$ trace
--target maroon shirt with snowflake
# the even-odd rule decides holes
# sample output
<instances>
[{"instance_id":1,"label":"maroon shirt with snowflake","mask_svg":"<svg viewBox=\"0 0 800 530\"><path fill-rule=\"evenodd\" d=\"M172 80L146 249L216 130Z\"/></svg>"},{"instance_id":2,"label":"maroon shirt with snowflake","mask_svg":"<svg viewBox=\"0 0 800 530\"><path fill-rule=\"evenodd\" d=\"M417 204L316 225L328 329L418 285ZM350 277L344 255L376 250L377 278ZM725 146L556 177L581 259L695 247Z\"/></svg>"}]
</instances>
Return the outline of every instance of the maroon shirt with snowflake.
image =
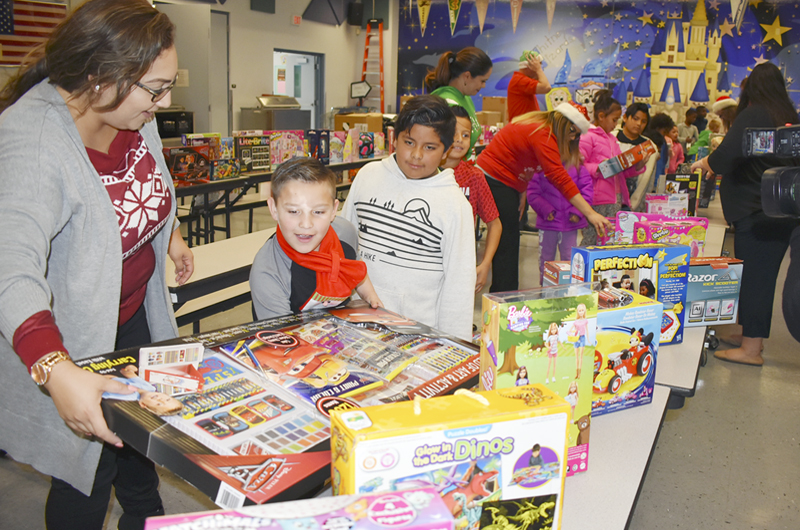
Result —
<instances>
[{"instance_id":1,"label":"maroon shirt with snowflake","mask_svg":"<svg viewBox=\"0 0 800 530\"><path fill-rule=\"evenodd\" d=\"M119 321L119 326L128 321L141 306L145 298L147 283L155 269L155 254L151 241L168 220L171 204L169 193L164 177L138 131L120 131L112 142L108 154L88 148L87 152L105 187L117 215L120 230L123 260ZM65 349L60 338L60 334L50 311L42 311L32 316L17 329L14 335L14 348L28 367L44 355L52 351Z\"/></svg>"}]
</instances>

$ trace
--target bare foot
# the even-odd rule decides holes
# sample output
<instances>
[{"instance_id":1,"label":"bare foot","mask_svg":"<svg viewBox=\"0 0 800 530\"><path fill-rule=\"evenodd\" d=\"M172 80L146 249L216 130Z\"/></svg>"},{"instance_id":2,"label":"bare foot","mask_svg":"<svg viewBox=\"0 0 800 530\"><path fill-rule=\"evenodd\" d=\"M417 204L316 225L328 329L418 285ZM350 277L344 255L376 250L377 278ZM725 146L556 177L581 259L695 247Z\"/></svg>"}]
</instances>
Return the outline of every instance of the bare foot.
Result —
<instances>
[{"instance_id":1,"label":"bare foot","mask_svg":"<svg viewBox=\"0 0 800 530\"><path fill-rule=\"evenodd\" d=\"M760 338L743 337L742 347L714 352L714 355L717 359L727 362L757 366L762 366L764 362L761 353L763 349L763 340Z\"/></svg>"},{"instance_id":2,"label":"bare foot","mask_svg":"<svg viewBox=\"0 0 800 530\"><path fill-rule=\"evenodd\" d=\"M715 328L716 336L719 340L733 345L737 347L741 347L743 338L741 325L727 325Z\"/></svg>"}]
</instances>

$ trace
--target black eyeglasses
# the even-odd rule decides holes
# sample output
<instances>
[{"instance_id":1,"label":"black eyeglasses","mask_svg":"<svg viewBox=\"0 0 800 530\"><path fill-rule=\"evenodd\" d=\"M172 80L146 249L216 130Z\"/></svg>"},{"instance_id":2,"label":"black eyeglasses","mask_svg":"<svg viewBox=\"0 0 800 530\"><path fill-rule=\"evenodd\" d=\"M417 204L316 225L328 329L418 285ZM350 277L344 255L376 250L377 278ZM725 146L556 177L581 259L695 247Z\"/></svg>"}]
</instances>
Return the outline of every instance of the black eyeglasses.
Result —
<instances>
[{"instance_id":1,"label":"black eyeglasses","mask_svg":"<svg viewBox=\"0 0 800 530\"><path fill-rule=\"evenodd\" d=\"M177 80L177 76L168 86L155 90L148 87L137 81L135 84L137 87L141 88L151 94L152 98L151 99L152 102L157 102L164 98L174 87Z\"/></svg>"}]
</instances>

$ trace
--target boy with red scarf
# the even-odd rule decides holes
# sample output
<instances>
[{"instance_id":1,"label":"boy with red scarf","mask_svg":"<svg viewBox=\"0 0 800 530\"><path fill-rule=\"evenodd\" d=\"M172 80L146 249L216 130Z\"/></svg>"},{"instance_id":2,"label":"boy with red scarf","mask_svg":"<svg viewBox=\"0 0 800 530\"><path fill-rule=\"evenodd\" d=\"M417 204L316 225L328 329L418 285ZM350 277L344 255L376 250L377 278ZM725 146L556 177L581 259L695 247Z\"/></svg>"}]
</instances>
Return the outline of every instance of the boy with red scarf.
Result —
<instances>
[{"instance_id":1,"label":"boy with red scarf","mask_svg":"<svg viewBox=\"0 0 800 530\"><path fill-rule=\"evenodd\" d=\"M345 219L337 216L338 201L335 197L335 174L314 158L295 158L284 163L275 171L271 183L271 197L267 200L271 215L278 223L276 234L268 240L256 255L250 272L250 284L254 310L258 319L265 319L308 310L340 306L348 300L353 289L373 308L383 306L367 275L366 264L356 260L357 234L352 224Z\"/></svg>"}]
</instances>

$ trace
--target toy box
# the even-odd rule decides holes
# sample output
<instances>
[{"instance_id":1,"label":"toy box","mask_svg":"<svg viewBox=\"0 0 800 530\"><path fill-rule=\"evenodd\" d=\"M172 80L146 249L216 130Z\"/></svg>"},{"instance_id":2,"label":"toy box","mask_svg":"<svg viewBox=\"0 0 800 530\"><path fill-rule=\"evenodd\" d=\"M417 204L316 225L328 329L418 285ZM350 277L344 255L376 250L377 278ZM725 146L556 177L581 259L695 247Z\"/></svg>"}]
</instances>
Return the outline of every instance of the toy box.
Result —
<instances>
[{"instance_id":1,"label":"toy box","mask_svg":"<svg viewBox=\"0 0 800 530\"><path fill-rule=\"evenodd\" d=\"M274 171L282 163L292 158L305 156L304 149L304 131L300 130L294 130L290 131L273 131L270 137L270 153L272 169Z\"/></svg>"},{"instance_id":2,"label":"toy box","mask_svg":"<svg viewBox=\"0 0 800 530\"><path fill-rule=\"evenodd\" d=\"M606 228L604 235L597 234L597 242L598 246L604 246L614 244L617 242L617 235L614 227L614 223L615 219L611 218L605 218L610 221L612 225L611 228Z\"/></svg>"},{"instance_id":3,"label":"toy box","mask_svg":"<svg viewBox=\"0 0 800 530\"><path fill-rule=\"evenodd\" d=\"M569 261L548 261L544 263L543 274L543 285L544 287L571 283L571 269Z\"/></svg>"},{"instance_id":4,"label":"toy box","mask_svg":"<svg viewBox=\"0 0 800 530\"><path fill-rule=\"evenodd\" d=\"M497 525L507 518L523 520L536 514L540 517L539 528L560 528L569 407L566 401L541 385L531 385L484 392L459 394L411 402L396 403L342 412L333 411L331 416L333 495L366 492L398 491L428 485L436 485L446 505L456 519L456 528L474 529Z\"/></svg>"},{"instance_id":5,"label":"toy box","mask_svg":"<svg viewBox=\"0 0 800 530\"><path fill-rule=\"evenodd\" d=\"M676 217L655 213L651 213L624 211L621 211L616 214L616 218L614 219L616 236L616 242L619 244L629 244L634 243L634 226L636 222L653 221L689 221L696 225L700 226L702 230L696 229L697 234L691 231L691 237L698 236L702 236L703 242L708 228L708 219L700 217ZM680 242L683 245L688 243Z\"/></svg>"},{"instance_id":6,"label":"toy box","mask_svg":"<svg viewBox=\"0 0 800 530\"><path fill-rule=\"evenodd\" d=\"M241 160L241 170L247 172L256 172L260 171L267 172L271 170L270 144L271 135L270 131L234 131L234 145L235 157Z\"/></svg>"},{"instance_id":7,"label":"toy box","mask_svg":"<svg viewBox=\"0 0 800 530\"><path fill-rule=\"evenodd\" d=\"M189 530L194 529L215 530L249 529L270 530L383 530L390 528L409 530L454 530L454 520L435 488L423 488L404 492L367 495L357 495L317 498L247 507L236 510L221 510L147 518L144 530Z\"/></svg>"},{"instance_id":8,"label":"toy box","mask_svg":"<svg viewBox=\"0 0 800 530\"><path fill-rule=\"evenodd\" d=\"M743 266L743 262L739 259L718 257L719 258L693 258L690 263L687 297L687 309L684 322L685 327L727 324L735 323L737 318L739 293Z\"/></svg>"},{"instance_id":9,"label":"toy box","mask_svg":"<svg viewBox=\"0 0 800 530\"><path fill-rule=\"evenodd\" d=\"M211 167L210 178L212 181L229 179L239 177L241 173L241 165L239 160L234 158L235 159L217 159L211 160Z\"/></svg>"},{"instance_id":10,"label":"toy box","mask_svg":"<svg viewBox=\"0 0 800 530\"><path fill-rule=\"evenodd\" d=\"M643 244L639 245L626 245L575 247L572 251L572 282L600 281L603 287L609 286L640 293L664 303L664 312L660 340L661 344L673 344L683 342L683 322L686 303L687 279L689 270L690 248L684 245L662 244Z\"/></svg>"},{"instance_id":11,"label":"toy box","mask_svg":"<svg viewBox=\"0 0 800 530\"><path fill-rule=\"evenodd\" d=\"M220 140L220 146L219 159L235 159L235 154L234 141L232 137L222 137Z\"/></svg>"},{"instance_id":12,"label":"toy box","mask_svg":"<svg viewBox=\"0 0 800 530\"><path fill-rule=\"evenodd\" d=\"M374 158L384 157L386 154L386 143L384 133L374 133Z\"/></svg>"},{"instance_id":13,"label":"toy box","mask_svg":"<svg viewBox=\"0 0 800 530\"><path fill-rule=\"evenodd\" d=\"M701 174L699 171L694 173L665 174L664 187L662 191L667 194L684 193L688 194L688 207L687 214L691 216L696 215L700 186Z\"/></svg>"},{"instance_id":14,"label":"toy box","mask_svg":"<svg viewBox=\"0 0 800 530\"><path fill-rule=\"evenodd\" d=\"M643 160L647 155L656 153L656 146L651 142L644 142L618 155L600 163L598 166L603 178L609 178L635 165Z\"/></svg>"},{"instance_id":15,"label":"toy box","mask_svg":"<svg viewBox=\"0 0 800 530\"><path fill-rule=\"evenodd\" d=\"M597 416L646 404L651 402L654 382L662 316L662 303L634 293L625 292L624 298L612 306L597 312L596 348L594 352L594 369L592 389L592 416Z\"/></svg>"},{"instance_id":16,"label":"toy box","mask_svg":"<svg viewBox=\"0 0 800 530\"><path fill-rule=\"evenodd\" d=\"M484 390L513 387L533 383L543 384L570 403L571 420L568 435L567 476L588 470L588 463L592 376L590 372L594 354L597 296L588 283L483 295L483 323L481 335L481 367L480 388Z\"/></svg>"},{"instance_id":17,"label":"toy box","mask_svg":"<svg viewBox=\"0 0 800 530\"><path fill-rule=\"evenodd\" d=\"M374 133L368 132L359 132L358 149L358 159L370 159L375 157L375 146Z\"/></svg>"},{"instance_id":18,"label":"toy box","mask_svg":"<svg viewBox=\"0 0 800 530\"><path fill-rule=\"evenodd\" d=\"M647 213L656 214L661 214L672 217L683 217L687 216L689 209L689 195L686 193L675 193L673 194L646 194L645 198L647 207Z\"/></svg>"},{"instance_id":19,"label":"toy box","mask_svg":"<svg viewBox=\"0 0 800 530\"><path fill-rule=\"evenodd\" d=\"M321 163L325 165L329 164L330 158L330 131L326 130L317 129L313 130L307 130L305 134L305 141L307 145L306 151L310 157L318 159Z\"/></svg>"},{"instance_id":20,"label":"toy box","mask_svg":"<svg viewBox=\"0 0 800 530\"><path fill-rule=\"evenodd\" d=\"M219 133L192 133L181 135L181 141L184 146L202 146L207 145L209 148L209 157L213 159L220 158L221 134Z\"/></svg>"},{"instance_id":21,"label":"toy box","mask_svg":"<svg viewBox=\"0 0 800 530\"><path fill-rule=\"evenodd\" d=\"M661 220L649 219L635 222L633 243L675 243L689 246L691 250L690 257L694 258L703 255L706 235L708 226L708 218L687 217L686 218Z\"/></svg>"},{"instance_id":22,"label":"toy box","mask_svg":"<svg viewBox=\"0 0 800 530\"><path fill-rule=\"evenodd\" d=\"M329 137L330 141L329 150L329 164L340 164L344 162L344 148L347 138L347 131L331 131Z\"/></svg>"},{"instance_id":23,"label":"toy box","mask_svg":"<svg viewBox=\"0 0 800 530\"><path fill-rule=\"evenodd\" d=\"M163 148L163 154L176 187L185 186L201 183L209 182L210 178L210 167L209 146L205 145L204 146L182 147L167 147Z\"/></svg>"}]
</instances>

